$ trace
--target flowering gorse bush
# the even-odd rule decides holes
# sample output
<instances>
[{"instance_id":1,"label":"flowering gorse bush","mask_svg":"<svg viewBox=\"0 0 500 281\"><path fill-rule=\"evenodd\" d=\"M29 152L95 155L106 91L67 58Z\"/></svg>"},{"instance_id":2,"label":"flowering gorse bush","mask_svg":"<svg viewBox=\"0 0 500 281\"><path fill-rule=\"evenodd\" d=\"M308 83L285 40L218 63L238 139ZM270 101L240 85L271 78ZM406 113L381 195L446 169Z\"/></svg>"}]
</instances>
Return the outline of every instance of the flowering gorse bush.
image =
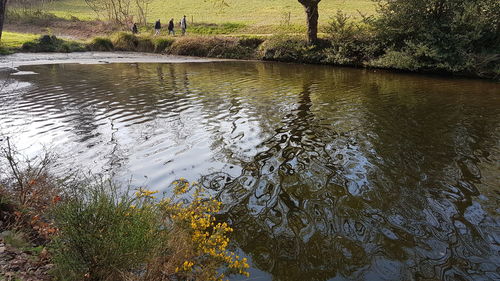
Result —
<instances>
[{"instance_id":1,"label":"flowering gorse bush","mask_svg":"<svg viewBox=\"0 0 500 281\"><path fill-rule=\"evenodd\" d=\"M151 281L162 280L224 280L226 274L241 274L249 277L247 260L236 255L228 249L230 240L229 235L233 230L224 222L218 222L215 215L220 212L221 202L206 196L197 184L189 184L185 179L174 182L171 196L158 196L159 192L140 188L134 193L127 192L121 193L111 185L102 184L87 186L83 186L63 197L53 212L54 223L60 231L52 243L52 251L56 265L55 274L61 280L145 280Z\"/></svg>"},{"instance_id":2,"label":"flowering gorse bush","mask_svg":"<svg viewBox=\"0 0 500 281\"><path fill-rule=\"evenodd\" d=\"M174 269L175 275L186 279L205 280L224 280L225 274L218 271L222 268L226 269L226 274L241 274L249 277L247 270L249 266L246 258L241 258L228 250L230 240L229 235L233 230L224 222L217 222L215 215L220 212L221 202L212 198L207 198L197 183L191 184L182 178L173 183L173 196L164 198L155 203L160 209L164 216L164 220L170 222L165 225L170 226L170 232L173 236L166 248L171 249L182 245L170 260L166 260L162 265L156 264L164 272ZM156 202L152 191L139 190L136 195L146 201ZM193 191L192 200L182 200L182 196L186 195L189 190Z\"/></svg>"}]
</instances>

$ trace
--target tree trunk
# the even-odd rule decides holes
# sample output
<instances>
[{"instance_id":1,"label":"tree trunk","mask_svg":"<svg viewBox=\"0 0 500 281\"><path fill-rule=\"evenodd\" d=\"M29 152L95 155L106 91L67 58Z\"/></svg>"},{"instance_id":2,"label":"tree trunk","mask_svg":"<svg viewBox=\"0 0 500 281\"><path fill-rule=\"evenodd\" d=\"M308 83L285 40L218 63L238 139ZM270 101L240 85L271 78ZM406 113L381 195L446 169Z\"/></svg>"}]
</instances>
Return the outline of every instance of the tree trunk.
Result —
<instances>
[{"instance_id":1,"label":"tree trunk","mask_svg":"<svg viewBox=\"0 0 500 281\"><path fill-rule=\"evenodd\" d=\"M7 3L8 0L0 0L0 41L1 41L3 29L4 22L6 13Z\"/></svg>"},{"instance_id":2,"label":"tree trunk","mask_svg":"<svg viewBox=\"0 0 500 281\"><path fill-rule=\"evenodd\" d=\"M318 5L321 0L299 0L300 3L304 6L306 14L307 20L306 18L307 26L307 34L308 42L309 44L313 44L317 43L318 25L318 17L319 19Z\"/></svg>"}]
</instances>

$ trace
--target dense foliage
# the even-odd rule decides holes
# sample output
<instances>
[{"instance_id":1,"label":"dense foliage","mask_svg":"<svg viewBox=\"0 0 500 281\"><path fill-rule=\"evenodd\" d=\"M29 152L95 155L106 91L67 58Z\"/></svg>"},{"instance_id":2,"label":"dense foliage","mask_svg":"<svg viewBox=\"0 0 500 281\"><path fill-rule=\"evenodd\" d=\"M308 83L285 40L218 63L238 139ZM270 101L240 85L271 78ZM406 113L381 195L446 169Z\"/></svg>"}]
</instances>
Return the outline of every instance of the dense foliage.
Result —
<instances>
[{"instance_id":1,"label":"dense foliage","mask_svg":"<svg viewBox=\"0 0 500 281\"><path fill-rule=\"evenodd\" d=\"M378 62L392 64L398 60L411 65L415 69L433 69L454 72L479 72L497 70L500 59L500 2L496 0L398 0L386 1L378 0L380 16L373 23L378 33L377 40L385 46L387 54Z\"/></svg>"}]
</instances>

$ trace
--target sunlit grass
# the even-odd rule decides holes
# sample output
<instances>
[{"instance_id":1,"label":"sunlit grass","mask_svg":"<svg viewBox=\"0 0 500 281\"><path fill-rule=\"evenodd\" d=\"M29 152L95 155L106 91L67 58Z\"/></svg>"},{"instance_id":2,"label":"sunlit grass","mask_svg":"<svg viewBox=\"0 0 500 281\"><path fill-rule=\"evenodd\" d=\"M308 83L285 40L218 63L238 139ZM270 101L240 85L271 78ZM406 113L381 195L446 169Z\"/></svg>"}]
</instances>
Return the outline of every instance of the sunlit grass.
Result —
<instances>
[{"instance_id":1,"label":"sunlit grass","mask_svg":"<svg viewBox=\"0 0 500 281\"><path fill-rule=\"evenodd\" d=\"M225 23L229 22L240 23L248 25L276 25L285 22L285 14L290 13L290 23L295 24L305 24L304 8L295 0L228 0L229 6L221 10L219 6L214 5L214 1L208 0L171 0L167 1L157 0L153 0L148 18L148 22L153 22L159 18L166 24L168 19L173 17L178 21L184 15L188 16L189 21L215 23ZM357 10L369 14L375 12L375 5L373 1L369 0L323 0L320 4L320 21L326 21L329 17L334 15L339 8L348 14L354 15L358 15ZM89 8L85 4L84 0L63 0L50 2L46 7L47 11L66 18L73 16L83 19L92 19L96 18L96 14Z\"/></svg>"},{"instance_id":2,"label":"sunlit grass","mask_svg":"<svg viewBox=\"0 0 500 281\"><path fill-rule=\"evenodd\" d=\"M23 44L24 43L30 41L39 37L39 35L33 34L24 33L8 32L4 31L2 34L1 46L8 48L20 48Z\"/></svg>"}]
</instances>

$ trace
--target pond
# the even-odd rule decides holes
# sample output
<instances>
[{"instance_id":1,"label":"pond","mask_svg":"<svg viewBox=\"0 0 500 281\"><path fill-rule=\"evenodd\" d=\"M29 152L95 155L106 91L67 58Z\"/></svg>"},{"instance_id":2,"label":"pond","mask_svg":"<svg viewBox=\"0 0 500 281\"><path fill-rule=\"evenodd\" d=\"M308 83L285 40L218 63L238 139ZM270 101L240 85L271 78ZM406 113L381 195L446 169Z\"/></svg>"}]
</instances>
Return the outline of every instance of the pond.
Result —
<instances>
[{"instance_id":1,"label":"pond","mask_svg":"<svg viewBox=\"0 0 500 281\"><path fill-rule=\"evenodd\" d=\"M19 67L20 72L3 72L3 84L0 96L0 134L13 136L17 146L27 153L35 153L45 146L59 155L60 170L77 167L111 175L119 181L166 191L171 181L181 177L200 181L205 188L225 203L224 216L236 230L233 237L236 246L251 262L251 280L500 280L500 84L486 81L390 73L379 71L277 63L225 61L169 64L133 63L87 65L71 64L27 66Z\"/></svg>"}]
</instances>

